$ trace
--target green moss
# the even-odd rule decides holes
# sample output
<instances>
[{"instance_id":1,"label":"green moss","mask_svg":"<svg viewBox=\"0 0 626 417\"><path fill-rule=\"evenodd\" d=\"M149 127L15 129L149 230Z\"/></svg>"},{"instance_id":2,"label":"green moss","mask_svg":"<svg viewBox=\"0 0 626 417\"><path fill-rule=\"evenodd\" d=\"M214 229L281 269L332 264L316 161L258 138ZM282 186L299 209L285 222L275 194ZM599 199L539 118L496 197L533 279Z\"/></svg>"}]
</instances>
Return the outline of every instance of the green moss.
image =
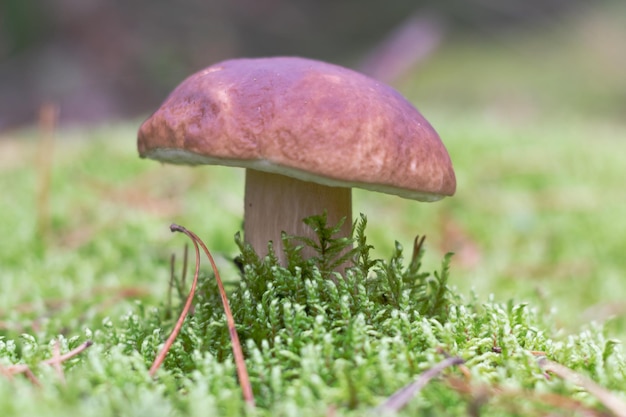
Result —
<instances>
[{"instance_id":1,"label":"green moss","mask_svg":"<svg viewBox=\"0 0 626 417\"><path fill-rule=\"evenodd\" d=\"M422 272L423 244L417 239L410 261L406 262L399 242L388 260L373 259L365 234L365 215L355 222L353 239L333 238L337 228L326 225L324 215L306 220L317 231L319 240L311 243L320 256L304 261L299 255L301 239L284 236L288 264L281 267L273 253L261 259L239 237L241 278L231 283L230 302L241 338L258 408L246 411L235 372L225 320L214 280L209 273L201 277L193 314L188 316L181 332L153 381L146 372L173 324L172 306L149 307L139 302L118 318L105 318L68 339L60 337L61 350L68 351L89 338L95 343L89 350L64 364L66 384L47 366L37 364L52 355L54 342L48 327L55 328L54 323L44 323L38 334L24 334L15 339L10 334L0 339L0 356L4 368L19 362L30 365L41 381L42 389L22 379L0 379L0 405L7 415L64 415L88 411L94 416L150 414L155 415L326 415L332 408L337 415L361 415L372 411L382 401L448 355L464 358L471 380L458 370L448 370L446 378L427 383L401 415L427 414L464 415L474 408L484 415L536 415L559 408L541 400L544 393L576 399L582 407L603 408L594 397L570 384L546 377L532 352L540 351L552 359L585 374L612 390L620 390L626 377L626 365L620 346L613 339L606 339L598 326L563 339L550 324L552 318L541 315L526 303L479 302L476 297L466 299L448 287L450 255L445 256L437 273ZM494 390L479 402L452 382L463 381L467 389ZM325 268L344 263L346 250L352 260L344 276Z\"/></svg>"},{"instance_id":2,"label":"green moss","mask_svg":"<svg viewBox=\"0 0 626 417\"><path fill-rule=\"evenodd\" d=\"M434 204L421 204L391 196L354 190L354 206L369 217L358 217L350 251L318 217L308 223L323 233L317 242L283 237L289 265L280 267L272 257L260 259L232 235L241 228L243 172L229 167L196 168L165 166L138 159L134 141L139 121L85 129L59 129L53 151L48 204L41 208L36 192L40 183L36 130L5 133L0 141L0 408L2 416L162 416L250 415L267 416L376 416L376 406L448 355L464 358L466 369L452 368L426 385L400 415L503 416L589 415L607 412L594 395L539 368L538 354L569 367L625 399L626 365L622 343L626 338L623 299L626 291L624 245L626 222L623 212L623 105L604 110L623 99L623 77L620 71L585 72L577 56L598 57L605 48L586 49L577 36L592 32L567 29L567 48L538 31L536 40L507 46L444 45L404 87L441 135L453 159L459 183L456 197ZM172 236L166 227L173 221L193 229L213 252L229 292L259 408L245 411L221 306L209 268L203 263L195 307L155 380L147 370L174 324L186 286L177 271L179 286L168 303L171 254L180 254L184 239ZM65 383L43 360L52 357L57 340L62 354L88 340L95 344L63 365ZM40 386L19 375L8 379L2 371L15 364L28 364ZM37 231L37 214L43 207L50 214L47 234ZM341 279L334 271L347 253L356 261ZM305 243L318 247L318 257L303 261L299 247ZM577 82L600 73L602 86ZM236 252L244 262L243 275L231 258ZM548 63L522 65L533 54ZM429 236L423 245L412 241L416 234ZM596 58L583 60L595 68L604 61Z\"/></svg>"}]
</instances>

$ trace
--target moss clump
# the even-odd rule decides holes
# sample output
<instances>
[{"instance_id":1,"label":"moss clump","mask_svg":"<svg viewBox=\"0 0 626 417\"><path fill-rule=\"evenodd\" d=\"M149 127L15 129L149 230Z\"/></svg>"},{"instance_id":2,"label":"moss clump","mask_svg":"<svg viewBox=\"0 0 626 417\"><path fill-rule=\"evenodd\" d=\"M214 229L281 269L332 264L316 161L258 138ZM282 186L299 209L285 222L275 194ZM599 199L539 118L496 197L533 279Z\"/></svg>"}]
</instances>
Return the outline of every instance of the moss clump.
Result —
<instances>
[{"instance_id":1,"label":"moss clump","mask_svg":"<svg viewBox=\"0 0 626 417\"><path fill-rule=\"evenodd\" d=\"M24 380L0 379L0 408L10 415L66 415L89 412L92 416L149 414L190 416L213 415L306 416L353 415L374 412L377 405L450 354L465 359L465 370L454 369L427 384L400 414L405 415L499 416L540 415L559 412L596 414L603 407L595 397L569 382L547 376L536 359L539 354L585 374L609 389L620 390L626 379L626 362L616 341L605 339L601 328L593 328L566 338L559 337L548 319L527 304L479 302L475 296L466 300L447 286L450 255L445 256L439 273L421 272L423 247L418 239L407 262L398 242L389 260L373 259L365 234L366 220L363 216L354 224L352 239L334 239L335 226L327 226L323 215L306 219L317 231L318 242L283 236L288 264L281 267L272 251L262 260L239 237L241 278L231 282L230 302L243 346L258 408L246 409L236 377L226 323L214 280L209 274L201 278L193 315L189 315L155 380L148 377L147 371L173 323L171 306L148 308L140 303L118 320L106 319L82 331L83 335L60 339L60 350L67 351L88 338L95 342L89 351L65 363L65 383L50 368L36 365L52 355L55 345L44 324L37 335L0 339L0 358L4 367L23 362L35 369L41 389ZM299 256L302 244L316 248L318 256L306 260ZM334 270L349 259L351 263L343 275Z\"/></svg>"}]
</instances>

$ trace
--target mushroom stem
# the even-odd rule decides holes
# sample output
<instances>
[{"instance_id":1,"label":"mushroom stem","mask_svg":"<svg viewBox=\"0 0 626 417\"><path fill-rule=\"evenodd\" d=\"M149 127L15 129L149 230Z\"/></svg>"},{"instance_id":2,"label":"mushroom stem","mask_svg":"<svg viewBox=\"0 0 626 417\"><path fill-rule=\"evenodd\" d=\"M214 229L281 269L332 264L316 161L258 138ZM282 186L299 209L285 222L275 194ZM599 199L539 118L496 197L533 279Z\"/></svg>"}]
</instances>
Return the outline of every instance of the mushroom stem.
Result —
<instances>
[{"instance_id":1,"label":"mushroom stem","mask_svg":"<svg viewBox=\"0 0 626 417\"><path fill-rule=\"evenodd\" d=\"M344 217L346 218L339 233L339 237L346 237L350 236L352 224L351 203L351 188L331 187L287 177L282 175L263 172L247 169L245 185L244 228L245 239L261 257L267 255L267 243L272 240L275 252L282 265L286 264L282 247L281 232L285 231L289 235L304 236L316 239L315 233L303 223L303 219L310 216L322 214L326 209L328 225L335 225ZM305 258L315 255L314 251L309 248L304 248L302 253Z\"/></svg>"}]
</instances>

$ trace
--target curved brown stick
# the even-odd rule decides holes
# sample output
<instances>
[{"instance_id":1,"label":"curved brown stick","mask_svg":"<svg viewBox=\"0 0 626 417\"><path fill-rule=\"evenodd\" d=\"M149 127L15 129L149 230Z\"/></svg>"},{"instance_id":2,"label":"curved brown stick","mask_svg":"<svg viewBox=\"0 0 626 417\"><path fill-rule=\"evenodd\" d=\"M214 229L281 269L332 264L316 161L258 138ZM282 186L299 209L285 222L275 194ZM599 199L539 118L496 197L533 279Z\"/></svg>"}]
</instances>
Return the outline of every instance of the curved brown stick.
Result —
<instances>
[{"instance_id":1,"label":"curved brown stick","mask_svg":"<svg viewBox=\"0 0 626 417\"><path fill-rule=\"evenodd\" d=\"M186 317L191 307L196 290L199 272L200 260L200 256L198 244L192 239L195 247L196 257L196 267L193 281L183 309L173 329L158 355L155 359L149 371L149 374L152 378L165 359L166 356L179 333Z\"/></svg>"},{"instance_id":2,"label":"curved brown stick","mask_svg":"<svg viewBox=\"0 0 626 417\"><path fill-rule=\"evenodd\" d=\"M213 258L205 244L197 235L181 226L173 224L169 227L172 232L180 232L185 234L191 239L194 244L196 255L196 269L191 291L184 308L172 334L171 334L159 355L160 362L155 361L150 370L150 375L154 374L163 360L180 329L191 304L197 283L199 271L199 245L201 246L211 264L215 276L226 317L238 376L242 389L244 399L247 404L254 407L255 403L253 394L239 338L237 333L233 316L230 309L226 293L217 267Z\"/></svg>"}]
</instances>

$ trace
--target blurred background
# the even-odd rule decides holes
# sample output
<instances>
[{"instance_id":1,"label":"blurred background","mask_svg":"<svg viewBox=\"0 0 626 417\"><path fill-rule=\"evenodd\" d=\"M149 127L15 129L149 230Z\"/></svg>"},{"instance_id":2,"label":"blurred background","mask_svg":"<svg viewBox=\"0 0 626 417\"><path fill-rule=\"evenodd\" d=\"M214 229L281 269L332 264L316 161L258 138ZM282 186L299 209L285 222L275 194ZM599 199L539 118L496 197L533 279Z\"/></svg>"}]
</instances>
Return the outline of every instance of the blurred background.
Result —
<instances>
[{"instance_id":1,"label":"blurred background","mask_svg":"<svg viewBox=\"0 0 626 417\"><path fill-rule=\"evenodd\" d=\"M403 88L403 82L417 82L414 77L423 65L450 45L464 45L465 58L451 66L441 65L450 76L438 79L450 87L417 89L430 99L440 98L461 105L493 93L493 85L516 84L515 72L519 66L538 72L531 85L523 85L515 97L526 104L525 111L531 111L533 87L542 96L558 87L550 85L556 77L572 77L573 82L606 100L594 100L595 111L625 115L626 67L626 9L619 0L587 2L580 0L318 0L184 0L175 2L160 0L1 0L0 5L0 131L33 123L42 102L53 102L59 106L62 122L100 122L114 118L138 117L153 111L172 88L189 74L220 60L239 56L297 55L326 60L361 70ZM470 86L464 73L488 57L473 53L467 45L489 43L505 52L511 40L541 33L528 44L518 62L513 61L511 68L500 68L497 59L484 79L492 78L489 83L476 80ZM588 99L576 95L577 88L564 92L568 101Z\"/></svg>"}]
</instances>

